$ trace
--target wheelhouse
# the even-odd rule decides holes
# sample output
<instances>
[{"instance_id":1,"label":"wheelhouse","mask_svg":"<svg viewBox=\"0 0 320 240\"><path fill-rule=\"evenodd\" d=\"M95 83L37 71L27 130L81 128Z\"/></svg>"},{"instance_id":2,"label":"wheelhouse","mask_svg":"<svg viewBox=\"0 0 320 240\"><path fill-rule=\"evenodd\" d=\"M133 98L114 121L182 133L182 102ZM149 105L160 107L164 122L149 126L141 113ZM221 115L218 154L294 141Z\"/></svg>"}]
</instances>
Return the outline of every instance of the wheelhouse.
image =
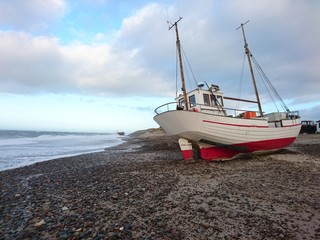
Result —
<instances>
[{"instance_id":1,"label":"wheelhouse","mask_svg":"<svg viewBox=\"0 0 320 240\"><path fill-rule=\"evenodd\" d=\"M200 112L214 113L215 114L223 115L224 101L223 93L222 93L217 85L212 85L206 90L202 89L202 87L199 87L196 89L187 93L188 105L188 109L192 109L193 111ZM177 109L182 111L185 107L185 102L184 98L182 94L181 94L175 99L178 104Z\"/></svg>"}]
</instances>

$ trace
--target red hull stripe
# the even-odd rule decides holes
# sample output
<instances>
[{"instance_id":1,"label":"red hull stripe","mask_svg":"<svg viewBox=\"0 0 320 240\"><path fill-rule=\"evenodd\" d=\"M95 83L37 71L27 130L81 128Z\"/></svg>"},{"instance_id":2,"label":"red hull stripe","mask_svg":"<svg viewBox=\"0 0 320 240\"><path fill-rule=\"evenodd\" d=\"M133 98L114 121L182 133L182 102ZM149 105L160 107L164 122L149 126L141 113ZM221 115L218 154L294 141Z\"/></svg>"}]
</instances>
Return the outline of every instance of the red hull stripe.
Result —
<instances>
[{"instance_id":1,"label":"red hull stripe","mask_svg":"<svg viewBox=\"0 0 320 240\"><path fill-rule=\"evenodd\" d=\"M277 149L285 147L291 144L296 138L297 137L292 137L290 138L284 138L280 139L268 140L253 142L244 143L232 145L227 148L218 146L219 147L211 146L213 147L204 148L200 149L201 155L202 158L209 161L214 160L231 158L236 155L242 153L248 153L257 151L261 151Z\"/></svg>"},{"instance_id":2,"label":"red hull stripe","mask_svg":"<svg viewBox=\"0 0 320 240\"><path fill-rule=\"evenodd\" d=\"M217 124L224 125L233 126L244 127L248 127L263 128L269 128L269 126L264 126L250 125L234 124L225 123L212 121L207 120L203 120L203 122Z\"/></svg>"},{"instance_id":3,"label":"red hull stripe","mask_svg":"<svg viewBox=\"0 0 320 240\"><path fill-rule=\"evenodd\" d=\"M232 126L247 127L265 128L269 128L269 126L264 126L250 125L234 124L225 123L212 121L207 120L203 120L203 122L211 123L216 124L225 125ZM299 126L302 124L298 123L300 124L296 124L284 126L281 127L290 127Z\"/></svg>"}]
</instances>

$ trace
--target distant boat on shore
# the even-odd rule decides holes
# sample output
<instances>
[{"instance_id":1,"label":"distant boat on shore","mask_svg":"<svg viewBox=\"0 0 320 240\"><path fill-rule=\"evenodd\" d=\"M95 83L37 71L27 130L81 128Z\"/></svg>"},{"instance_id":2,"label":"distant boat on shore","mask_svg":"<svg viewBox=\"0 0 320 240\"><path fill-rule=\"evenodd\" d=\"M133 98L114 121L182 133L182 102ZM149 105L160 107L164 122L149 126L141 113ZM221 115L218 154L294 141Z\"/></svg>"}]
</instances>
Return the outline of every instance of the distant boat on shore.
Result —
<instances>
[{"instance_id":1,"label":"distant boat on shore","mask_svg":"<svg viewBox=\"0 0 320 240\"><path fill-rule=\"evenodd\" d=\"M125 134L126 133L122 131L118 131L117 134L121 136L124 136Z\"/></svg>"},{"instance_id":2,"label":"distant boat on shore","mask_svg":"<svg viewBox=\"0 0 320 240\"><path fill-rule=\"evenodd\" d=\"M200 154L201 158L209 161L216 160L230 159L241 153L246 153L279 149L287 146L294 142L300 130L301 126L300 116L298 111L290 111L261 68L249 50L244 31L244 23L237 29L241 28L244 40L245 53L247 57L250 69L253 86L257 100L249 100L225 96L220 90L219 86L213 84L199 83L194 90L187 92L185 87L184 76L178 27L178 23L181 19L170 25L169 30L175 27L177 50L180 67L180 73L182 85L182 94L175 98L175 102L167 103L155 109L156 116L153 118L165 131L168 134L180 137L179 142L184 159L192 159L195 148ZM262 109L252 66L252 61L255 65L266 84L274 95L272 99L276 98L280 103L284 111L265 114ZM257 104L259 111L254 111L236 108L228 108L224 106L225 100L238 101Z\"/></svg>"}]
</instances>

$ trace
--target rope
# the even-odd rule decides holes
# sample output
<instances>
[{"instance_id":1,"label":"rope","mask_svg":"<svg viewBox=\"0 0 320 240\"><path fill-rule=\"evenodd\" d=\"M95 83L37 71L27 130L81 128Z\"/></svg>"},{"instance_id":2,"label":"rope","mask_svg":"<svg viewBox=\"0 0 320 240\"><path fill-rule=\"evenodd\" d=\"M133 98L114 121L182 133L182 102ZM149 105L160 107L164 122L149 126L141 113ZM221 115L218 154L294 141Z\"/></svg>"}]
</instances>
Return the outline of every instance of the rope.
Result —
<instances>
[{"instance_id":1,"label":"rope","mask_svg":"<svg viewBox=\"0 0 320 240\"><path fill-rule=\"evenodd\" d=\"M183 54L184 58L185 58L187 63L192 75L195 85L196 87L197 85L197 81L193 71L190 63L184 50L182 46L181 47Z\"/></svg>"},{"instance_id":2,"label":"rope","mask_svg":"<svg viewBox=\"0 0 320 240\"><path fill-rule=\"evenodd\" d=\"M178 50L176 47L176 97L178 97Z\"/></svg>"},{"instance_id":3,"label":"rope","mask_svg":"<svg viewBox=\"0 0 320 240\"><path fill-rule=\"evenodd\" d=\"M187 78L188 82L188 85L189 89L192 89L190 81L189 71L184 71L185 75L185 81ZM183 61L183 66L184 70L186 70L185 61ZM187 92L187 89L186 90Z\"/></svg>"},{"instance_id":4,"label":"rope","mask_svg":"<svg viewBox=\"0 0 320 240\"><path fill-rule=\"evenodd\" d=\"M279 113L279 110L276 103L275 102L274 98L273 97L270 92L269 88L267 86L265 81L263 81L263 78L260 71L258 69L256 65L256 64L254 65L259 75L261 80L262 80L263 85L264 83L265 88L267 91L273 102L273 103Z\"/></svg>"},{"instance_id":5,"label":"rope","mask_svg":"<svg viewBox=\"0 0 320 240\"><path fill-rule=\"evenodd\" d=\"M276 90L271 82L266 75L257 61L253 56L251 52L250 53L251 57L259 73L262 77L262 81L263 79L268 85L270 89L271 90L272 90L275 96L278 100L279 101L281 106L285 111L290 112L289 108L288 108L279 94ZM271 96L270 92L269 95Z\"/></svg>"},{"instance_id":6,"label":"rope","mask_svg":"<svg viewBox=\"0 0 320 240\"><path fill-rule=\"evenodd\" d=\"M246 54L244 52L243 61L242 68L240 78L239 88L238 91L237 98L240 98L241 96L241 94L243 82L244 69L245 63ZM235 111L235 115L237 115L236 111L237 111L236 109L239 109L240 107L240 101L236 101L236 102Z\"/></svg>"}]
</instances>

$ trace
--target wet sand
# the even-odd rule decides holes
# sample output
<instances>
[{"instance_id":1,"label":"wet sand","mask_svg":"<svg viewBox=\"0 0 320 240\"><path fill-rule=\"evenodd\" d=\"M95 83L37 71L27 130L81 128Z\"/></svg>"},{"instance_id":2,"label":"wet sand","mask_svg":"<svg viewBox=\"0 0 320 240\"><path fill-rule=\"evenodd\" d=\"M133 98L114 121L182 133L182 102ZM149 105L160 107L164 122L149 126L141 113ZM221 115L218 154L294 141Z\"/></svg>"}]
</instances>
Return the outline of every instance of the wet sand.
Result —
<instances>
[{"instance_id":1,"label":"wet sand","mask_svg":"<svg viewBox=\"0 0 320 240\"><path fill-rule=\"evenodd\" d=\"M44 162L21 168L0 172L1 196L0 203L0 239L7 239L320 239L320 135L300 135L295 143L289 147L271 154L253 155L245 155L230 161L209 163L202 160L184 161L175 139L164 135L158 130L136 132L125 144L107 149L103 152L83 155Z\"/></svg>"}]
</instances>

